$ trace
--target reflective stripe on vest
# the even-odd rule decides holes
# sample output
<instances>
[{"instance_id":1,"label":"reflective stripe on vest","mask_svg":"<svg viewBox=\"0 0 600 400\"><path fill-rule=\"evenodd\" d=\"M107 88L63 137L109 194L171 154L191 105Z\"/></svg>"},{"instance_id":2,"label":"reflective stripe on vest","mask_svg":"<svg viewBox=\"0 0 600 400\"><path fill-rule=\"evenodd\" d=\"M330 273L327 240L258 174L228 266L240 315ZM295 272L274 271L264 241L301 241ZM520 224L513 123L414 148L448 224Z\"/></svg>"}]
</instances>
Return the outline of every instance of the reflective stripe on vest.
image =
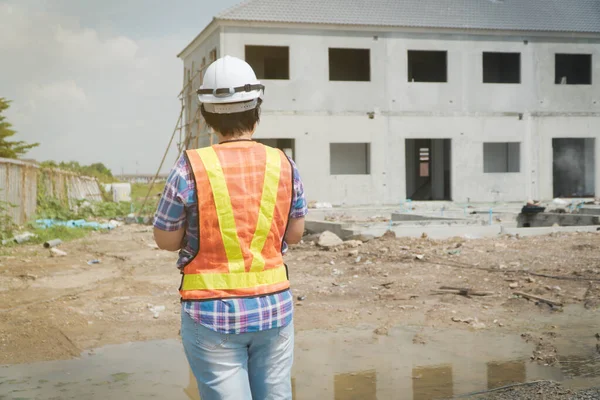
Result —
<instances>
[{"instance_id":1,"label":"reflective stripe on vest","mask_svg":"<svg viewBox=\"0 0 600 400\"><path fill-rule=\"evenodd\" d=\"M211 147L195 150L203 163L209 183L213 193L215 209L223 245L226 254L229 273L215 273L207 272L191 274L184 274L181 288L181 292L203 290L228 290L245 289L268 285L274 285L287 281L287 273L284 265L273 267L265 270L265 260L262 254L267 237L271 231L277 202L280 182L282 157L279 150L265 146L266 154L266 163L258 216L255 231L249 249L252 256L250 271L246 272L244 256L240 242L230 195L227 185L224 172L215 149Z\"/></svg>"}]
</instances>

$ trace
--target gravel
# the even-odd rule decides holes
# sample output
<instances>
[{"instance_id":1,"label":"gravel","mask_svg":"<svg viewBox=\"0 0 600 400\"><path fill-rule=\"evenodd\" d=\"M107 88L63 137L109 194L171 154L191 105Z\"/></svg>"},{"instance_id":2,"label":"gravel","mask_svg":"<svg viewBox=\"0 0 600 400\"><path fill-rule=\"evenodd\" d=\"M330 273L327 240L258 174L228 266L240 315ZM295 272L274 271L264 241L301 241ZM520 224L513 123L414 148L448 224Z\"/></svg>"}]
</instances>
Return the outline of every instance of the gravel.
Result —
<instances>
[{"instance_id":1,"label":"gravel","mask_svg":"<svg viewBox=\"0 0 600 400\"><path fill-rule=\"evenodd\" d=\"M517 399L538 400L596 400L600 399L600 387L577 391L573 391L562 387L559 383L547 381L524 385L516 386L485 393L460 398L472 400L513 400Z\"/></svg>"}]
</instances>

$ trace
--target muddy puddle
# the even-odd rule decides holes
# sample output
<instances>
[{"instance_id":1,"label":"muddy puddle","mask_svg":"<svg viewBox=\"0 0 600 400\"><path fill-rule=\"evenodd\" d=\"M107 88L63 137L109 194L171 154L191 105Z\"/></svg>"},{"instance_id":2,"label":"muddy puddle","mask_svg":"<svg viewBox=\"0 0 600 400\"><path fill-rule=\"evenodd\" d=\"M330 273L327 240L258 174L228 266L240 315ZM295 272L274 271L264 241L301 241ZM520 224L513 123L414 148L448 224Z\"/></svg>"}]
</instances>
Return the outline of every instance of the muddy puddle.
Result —
<instances>
[{"instance_id":1,"label":"muddy puddle","mask_svg":"<svg viewBox=\"0 0 600 400\"><path fill-rule=\"evenodd\" d=\"M331 331L306 331L297 333L293 387L295 399L352 400L393 399L429 400L446 398L499 387L507 384L549 379L561 382L567 387L575 389L600 386L600 361L595 334L600 331L600 318L573 309L567 313L536 318L536 324L558 332L553 342L558 351L559 364L551 367L530 362L534 344L526 342L519 334L505 334L498 330L469 331L413 327L399 327L373 334L373 327L361 327ZM194 381L187 366L180 342L175 339L108 346L84 353L79 359L6 366L0 367L0 399L143 399L148 398L181 400L198 399Z\"/></svg>"}]
</instances>

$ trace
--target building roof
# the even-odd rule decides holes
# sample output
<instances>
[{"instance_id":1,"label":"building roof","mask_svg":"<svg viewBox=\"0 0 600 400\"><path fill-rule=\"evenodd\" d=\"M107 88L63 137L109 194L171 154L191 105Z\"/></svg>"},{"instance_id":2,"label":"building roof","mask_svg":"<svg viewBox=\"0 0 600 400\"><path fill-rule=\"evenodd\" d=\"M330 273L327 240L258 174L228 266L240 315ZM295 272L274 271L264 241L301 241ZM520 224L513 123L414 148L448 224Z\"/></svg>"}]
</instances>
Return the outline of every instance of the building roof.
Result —
<instances>
[{"instance_id":1,"label":"building roof","mask_svg":"<svg viewBox=\"0 0 600 400\"><path fill-rule=\"evenodd\" d=\"M466 29L516 31L600 33L600 0L248 0L218 15L216 19L223 20L283 23L298 23L390 27Z\"/></svg>"}]
</instances>

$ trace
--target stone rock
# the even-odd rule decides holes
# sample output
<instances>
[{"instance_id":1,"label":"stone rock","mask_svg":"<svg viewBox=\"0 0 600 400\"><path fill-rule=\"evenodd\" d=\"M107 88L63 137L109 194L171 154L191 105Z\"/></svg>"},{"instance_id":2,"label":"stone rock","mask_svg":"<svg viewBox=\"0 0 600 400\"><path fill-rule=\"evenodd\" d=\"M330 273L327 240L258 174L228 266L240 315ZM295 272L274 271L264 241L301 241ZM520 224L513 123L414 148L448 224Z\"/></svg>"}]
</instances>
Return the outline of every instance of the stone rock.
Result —
<instances>
[{"instance_id":1,"label":"stone rock","mask_svg":"<svg viewBox=\"0 0 600 400\"><path fill-rule=\"evenodd\" d=\"M360 241L364 243L368 242L375 239L375 237L374 235L362 234L356 234L358 235L354 235L349 238L349 241Z\"/></svg>"},{"instance_id":2,"label":"stone rock","mask_svg":"<svg viewBox=\"0 0 600 400\"><path fill-rule=\"evenodd\" d=\"M60 257L68 256L67 255L67 253L59 249L55 248L51 248L50 250L51 256Z\"/></svg>"},{"instance_id":3,"label":"stone rock","mask_svg":"<svg viewBox=\"0 0 600 400\"><path fill-rule=\"evenodd\" d=\"M509 284L509 287L513 289L517 288L519 287L519 283L517 282L513 282Z\"/></svg>"},{"instance_id":4,"label":"stone rock","mask_svg":"<svg viewBox=\"0 0 600 400\"><path fill-rule=\"evenodd\" d=\"M329 231L324 231L319 237L318 241L318 245L324 248L330 248L338 246L344 244L343 240L333 233Z\"/></svg>"},{"instance_id":5,"label":"stone rock","mask_svg":"<svg viewBox=\"0 0 600 400\"><path fill-rule=\"evenodd\" d=\"M304 242L306 243L313 242L317 242L319 238L320 234L316 233L312 233L314 234L309 234L303 237Z\"/></svg>"},{"instance_id":6,"label":"stone rock","mask_svg":"<svg viewBox=\"0 0 600 400\"><path fill-rule=\"evenodd\" d=\"M486 325L484 323L476 321L471 324L471 327L476 330L486 329Z\"/></svg>"},{"instance_id":7,"label":"stone rock","mask_svg":"<svg viewBox=\"0 0 600 400\"><path fill-rule=\"evenodd\" d=\"M395 239L396 237L396 233L394 231L388 230L380 237L383 239Z\"/></svg>"},{"instance_id":8,"label":"stone rock","mask_svg":"<svg viewBox=\"0 0 600 400\"><path fill-rule=\"evenodd\" d=\"M357 257L359 255L359 251L357 250L351 250L350 252L349 250L348 256L351 257Z\"/></svg>"},{"instance_id":9,"label":"stone rock","mask_svg":"<svg viewBox=\"0 0 600 400\"><path fill-rule=\"evenodd\" d=\"M344 245L349 248L356 248L360 246L362 246L363 242L359 240L349 240L344 242Z\"/></svg>"},{"instance_id":10,"label":"stone rock","mask_svg":"<svg viewBox=\"0 0 600 400\"><path fill-rule=\"evenodd\" d=\"M379 327L374 330L374 334L380 336L387 336L389 335L389 331L387 327L383 326L381 327Z\"/></svg>"}]
</instances>

